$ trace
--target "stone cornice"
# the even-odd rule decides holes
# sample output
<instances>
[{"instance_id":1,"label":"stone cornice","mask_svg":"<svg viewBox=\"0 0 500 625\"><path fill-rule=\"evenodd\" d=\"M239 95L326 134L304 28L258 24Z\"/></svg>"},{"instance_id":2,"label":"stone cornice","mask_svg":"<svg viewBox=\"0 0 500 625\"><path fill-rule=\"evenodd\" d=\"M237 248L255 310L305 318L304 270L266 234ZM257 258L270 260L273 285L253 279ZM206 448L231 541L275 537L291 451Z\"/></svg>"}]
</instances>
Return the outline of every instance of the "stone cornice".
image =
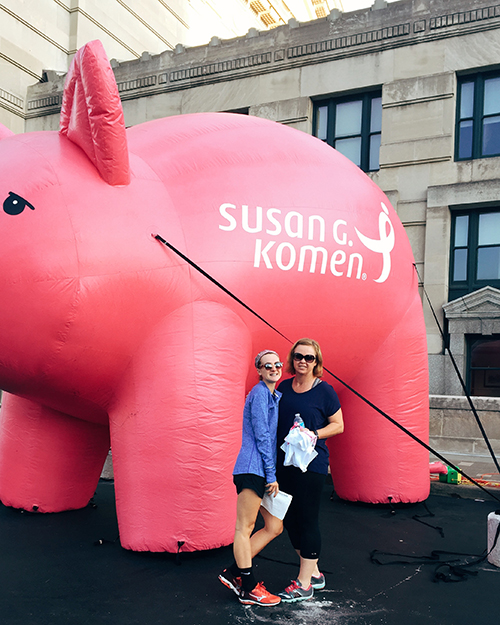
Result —
<instances>
[{"instance_id":1,"label":"stone cornice","mask_svg":"<svg viewBox=\"0 0 500 625\"><path fill-rule=\"evenodd\" d=\"M492 5L480 0L475 1L476 8L469 8L471 2L462 1L452 2L455 7L464 9L448 13L450 3L445 0L432 3L432 10L413 10L413 0L404 0L387 5L383 10L342 14L337 19L327 18L298 25L281 26L268 32L249 32L248 36L226 41L213 40L209 45L185 49L178 45L175 52L170 51L145 59L120 63L113 61L114 70L122 100L126 100L231 80L238 80L250 76L281 71L307 65L322 63L353 56L357 56L449 37L461 36L500 27L500 3ZM31 87L27 116L31 117L56 113L59 105L55 103L54 84ZM47 90L51 95L47 102Z\"/></svg>"},{"instance_id":2,"label":"stone cornice","mask_svg":"<svg viewBox=\"0 0 500 625\"><path fill-rule=\"evenodd\" d=\"M487 286L483 288L468 294L458 299L443 305L444 312L447 319L469 319L500 318L500 291L490 286Z\"/></svg>"}]
</instances>

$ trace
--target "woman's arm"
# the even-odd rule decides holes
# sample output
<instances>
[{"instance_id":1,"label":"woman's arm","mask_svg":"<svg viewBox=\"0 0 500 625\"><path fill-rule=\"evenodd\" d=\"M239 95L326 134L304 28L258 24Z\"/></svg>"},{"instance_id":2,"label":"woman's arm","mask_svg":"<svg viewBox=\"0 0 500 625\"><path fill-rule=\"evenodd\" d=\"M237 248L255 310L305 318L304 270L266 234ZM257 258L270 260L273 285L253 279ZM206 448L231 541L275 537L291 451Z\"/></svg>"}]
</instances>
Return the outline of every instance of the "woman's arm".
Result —
<instances>
[{"instance_id":1,"label":"woman's arm","mask_svg":"<svg viewBox=\"0 0 500 625\"><path fill-rule=\"evenodd\" d=\"M273 448L271 442L273 438L269 429L269 410L267 394L267 390L258 389L253 398L250 408L250 423L256 447L262 459L266 479L268 484L276 483L276 471Z\"/></svg>"},{"instance_id":2,"label":"woman's arm","mask_svg":"<svg viewBox=\"0 0 500 625\"><path fill-rule=\"evenodd\" d=\"M343 432L344 428L344 424L343 420L342 409L340 409L332 415L328 417L328 425L320 429L316 430L317 435L319 439L327 439Z\"/></svg>"}]
</instances>

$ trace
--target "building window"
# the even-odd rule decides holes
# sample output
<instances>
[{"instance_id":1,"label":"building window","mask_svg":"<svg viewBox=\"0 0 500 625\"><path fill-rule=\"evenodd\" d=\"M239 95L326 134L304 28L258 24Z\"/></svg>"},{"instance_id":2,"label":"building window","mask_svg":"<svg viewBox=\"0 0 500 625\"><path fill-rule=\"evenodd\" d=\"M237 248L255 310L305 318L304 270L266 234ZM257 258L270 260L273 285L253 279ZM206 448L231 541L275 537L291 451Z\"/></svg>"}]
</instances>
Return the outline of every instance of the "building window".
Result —
<instances>
[{"instance_id":1,"label":"building window","mask_svg":"<svg viewBox=\"0 0 500 625\"><path fill-rule=\"evenodd\" d=\"M314 135L339 151L352 161L364 171L375 171L379 169L379 157L381 137L382 103L381 92L377 91L348 97L323 99L314 103L314 114L313 121Z\"/></svg>"},{"instance_id":2,"label":"building window","mask_svg":"<svg viewBox=\"0 0 500 625\"><path fill-rule=\"evenodd\" d=\"M468 358L467 379L467 389L470 395L477 396L483 396L500 397L500 336L496 335L489 337L470 335L467 338L467 354Z\"/></svg>"},{"instance_id":3,"label":"building window","mask_svg":"<svg viewBox=\"0 0 500 625\"><path fill-rule=\"evenodd\" d=\"M248 107L246 108L234 109L223 111L227 113L232 113L245 115L249 115L249 109Z\"/></svg>"},{"instance_id":4,"label":"building window","mask_svg":"<svg viewBox=\"0 0 500 625\"><path fill-rule=\"evenodd\" d=\"M463 160L495 156L500 155L500 72L489 72L459 77L458 82L456 143L455 160Z\"/></svg>"},{"instance_id":5,"label":"building window","mask_svg":"<svg viewBox=\"0 0 500 625\"><path fill-rule=\"evenodd\" d=\"M486 210L476 209L467 211L454 211L452 215L451 250L449 297L450 301L488 285L500 289L500 209L494 210Z\"/></svg>"}]
</instances>

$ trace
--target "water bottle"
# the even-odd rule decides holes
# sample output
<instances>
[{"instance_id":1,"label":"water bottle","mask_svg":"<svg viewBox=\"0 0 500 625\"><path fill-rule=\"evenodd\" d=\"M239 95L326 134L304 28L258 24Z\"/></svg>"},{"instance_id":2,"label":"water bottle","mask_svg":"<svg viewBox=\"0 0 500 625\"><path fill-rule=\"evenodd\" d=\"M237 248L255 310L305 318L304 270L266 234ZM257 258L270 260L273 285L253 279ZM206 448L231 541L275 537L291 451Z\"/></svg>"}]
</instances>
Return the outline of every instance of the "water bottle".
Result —
<instances>
[{"instance_id":1,"label":"water bottle","mask_svg":"<svg viewBox=\"0 0 500 625\"><path fill-rule=\"evenodd\" d=\"M304 427L304 423L302 418L301 417L300 413L296 413L294 419L294 423L293 427Z\"/></svg>"}]
</instances>

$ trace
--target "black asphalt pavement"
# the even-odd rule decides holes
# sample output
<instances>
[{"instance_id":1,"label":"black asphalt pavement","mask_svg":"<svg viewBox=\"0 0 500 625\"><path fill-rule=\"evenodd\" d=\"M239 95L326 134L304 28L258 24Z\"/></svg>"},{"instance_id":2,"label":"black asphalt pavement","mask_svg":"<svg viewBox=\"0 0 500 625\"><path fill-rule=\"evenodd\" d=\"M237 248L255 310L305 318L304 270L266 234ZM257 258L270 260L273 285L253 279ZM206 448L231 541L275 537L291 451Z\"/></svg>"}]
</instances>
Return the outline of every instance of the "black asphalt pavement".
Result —
<instances>
[{"instance_id":1,"label":"black asphalt pavement","mask_svg":"<svg viewBox=\"0 0 500 625\"><path fill-rule=\"evenodd\" d=\"M120 547L115 513L113 481L100 480L92 505L80 511L44 515L29 513L0 506L0 619L4 625L82 625L86 624L143 625L181 623L188 625L237 625L267 623L294 625L336 624L341 625L487 625L499 622L500 569L481 559L486 547L488 513L500 509L500 488L493 488L497 501L475 487L432 483L431 497L423 504L391 507L348 503L335 496L331 482L325 482L321 514L323 549L320 564L328 583L311 601L268 608L240 605L236 596L218 581L217 575L232 559L231 547L200 553L173 555L129 552ZM268 546L255 564L257 575L272 592L279 592L297 573L297 559L285 533ZM467 555L440 554L441 560L456 560L460 564L477 561L461 581L433 581L438 563L430 555L436 550ZM369 559L372 551L394 554L377 556L383 561L411 560L409 564L376 564ZM438 570L445 579L451 570L445 566Z\"/></svg>"}]
</instances>

